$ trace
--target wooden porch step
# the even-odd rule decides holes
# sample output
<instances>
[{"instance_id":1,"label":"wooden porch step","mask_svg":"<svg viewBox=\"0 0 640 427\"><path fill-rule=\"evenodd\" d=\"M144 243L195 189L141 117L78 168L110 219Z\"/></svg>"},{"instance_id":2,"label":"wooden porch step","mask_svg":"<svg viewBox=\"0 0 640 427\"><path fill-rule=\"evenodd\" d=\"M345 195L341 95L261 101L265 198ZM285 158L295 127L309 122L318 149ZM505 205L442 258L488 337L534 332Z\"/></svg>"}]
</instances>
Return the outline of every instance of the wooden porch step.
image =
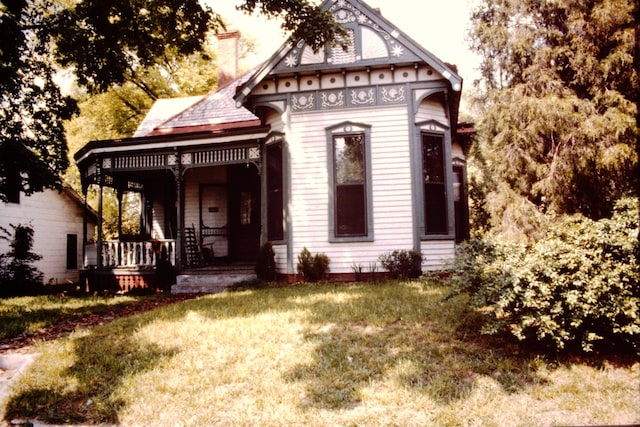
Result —
<instances>
[{"instance_id":1,"label":"wooden porch step","mask_svg":"<svg viewBox=\"0 0 640 427\"><path fill-rule=\"evenodd\" d=\"M176 277L176 284L171 287L171 293L212 293L223 292L230 286L244 281L248 281L257 279L256 275L252 270L238 270L226 271L222 270L216 271L209 271L187 272Z\"/></svg>"}]
</instances>

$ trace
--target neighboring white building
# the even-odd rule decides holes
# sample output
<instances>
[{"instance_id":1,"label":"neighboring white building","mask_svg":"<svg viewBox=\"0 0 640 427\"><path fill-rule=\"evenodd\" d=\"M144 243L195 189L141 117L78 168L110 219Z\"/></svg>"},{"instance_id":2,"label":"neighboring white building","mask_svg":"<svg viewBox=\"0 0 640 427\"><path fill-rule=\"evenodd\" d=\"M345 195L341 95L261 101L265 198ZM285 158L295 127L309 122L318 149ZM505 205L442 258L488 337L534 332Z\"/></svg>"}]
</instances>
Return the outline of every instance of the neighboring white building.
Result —
<instances>
[{"instance_id":1,"label":"neighboring white building","mask_svg":"<svg viewBox=\"0 0 640 427\"><path fill-rule=\"evenodd\" d=\"M15 193L10 198L11 202L5 203L0 202L0 225L9 231L13 231L10 225L25 225L32 226L34 243L32 252L41 256L42 259L33 263L36 268L43 273L44 284L79 283L79 273L83 266L83 219L84 205L77 193L66 187L61 191L47 190L26 196L22 193ZM87 239L92 240L97 221L96 214L91 212L87 216ZM0 238L0 253L5 253L9 251L10 242Z\"/></svg>"},{"instance_id":2,"label":"neighboring white building","mask_svg":"<svg viewBox=\"0 0 640 427\"><path fill-rule=\"evenodd\" d=\"M455 243L468 235L465 159L470 143L470 127L457 124L462 82L454 67L441 61L360 0L326 0L324 6L349 32L348 50L331 46L314 53L303 41L285 44L260 67L235 80L220 83L219 89L176 112L166 100L156 106L132 139L90 142L75 155L86 185L111 186L120 192L139 191L145 203L140 240L173 239L178 270L195 264L189 243L194 238L222 262L254 261L260 244L269 241L275 248L278 273L290 279L296 275L297 257L303 248L329 255L331 273L335 279L349 279L356 266L371 268L383 253L398 249L422 251L424 271L445 268L454 257ZM101 251L110 255L98 262L98 269L124 266L114 245ZM238 43L231 33L221 37L226 46Z\"/></svg>"}]
</instances>

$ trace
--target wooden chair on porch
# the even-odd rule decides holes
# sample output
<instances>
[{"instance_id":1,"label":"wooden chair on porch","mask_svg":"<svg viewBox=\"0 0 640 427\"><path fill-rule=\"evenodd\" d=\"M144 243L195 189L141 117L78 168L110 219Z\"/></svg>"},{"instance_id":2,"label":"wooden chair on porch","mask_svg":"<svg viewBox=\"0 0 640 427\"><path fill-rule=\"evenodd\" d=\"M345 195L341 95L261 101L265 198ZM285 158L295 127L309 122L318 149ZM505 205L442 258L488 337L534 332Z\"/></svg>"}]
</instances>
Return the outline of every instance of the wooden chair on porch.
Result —
<instances>
[{"instance_id":1,"label":"wooden chair on porch","mask_svg":"<svg viewBox=\"0 0 640 427\"><path fill-rule=\"evenodd\" d=\"M198 242L195 226L193 225L185 228L185 249L187 265L190 267L195 267L213 264L214 260L213 242L207 243L203 241L205 237L216 236L226 236L226 227L215 228L209 227L201 227L200 234L201 238Z\"/></svg>"},{"instance_id":2,"label":"wooden chair on porch","mask_svg":"<svg viewBox=\"0 0 640 427\"><path fill-rule=\"evenodd\" d=\"M199 242L198 242L195 230L195 226L192 225L191 227L185 227L185 250L186 260L187 266L192 267L196 267L202 265L202 254Z\"/></svg>"}]
</instances>

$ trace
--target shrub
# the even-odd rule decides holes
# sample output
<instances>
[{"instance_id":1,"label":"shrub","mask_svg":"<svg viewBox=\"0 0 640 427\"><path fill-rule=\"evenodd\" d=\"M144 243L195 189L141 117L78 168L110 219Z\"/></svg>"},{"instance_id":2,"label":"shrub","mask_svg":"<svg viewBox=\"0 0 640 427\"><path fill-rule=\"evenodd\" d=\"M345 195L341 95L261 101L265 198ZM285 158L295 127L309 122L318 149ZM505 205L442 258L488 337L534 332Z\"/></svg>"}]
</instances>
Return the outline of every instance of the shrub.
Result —
<instances>
[{"instance_id":1,"label":"shrub","mask_svg":"<svg viewBox=\"0 0 640 427\"><path fill-rule=\"evenodd\" d=\"M623 200L617 204L613 218L596 221L580 216L571 216L558 219L551 225L544 238L529 246L473 240L461 246L457 257L452 295L463 293L470 294L472 307L487 309L482 331L489 334L510 333L520 340L541 342L559 350L579 346L584 351L590 351L599 344L636 346L640 335L640 301L638 255L638 211L637 200Z\"/></svg>"},{"instance_id":2,"label":"shrub","mask_svg":"<svg viewBox=\"0 0 640 427\"><path fill-rule=\"evenodd\" d=\"M271 281L275 280L276 276L276 270L275 255L272 244L270 242L266 242L259 250L256 262L255 271L258 278L262 280Z\"/></svg>"},{"instance_id":3,"label":"shrub","mask_svg":"<svg viewBox=\"0 0 640 427\"><path fill-rule=\"evenodd\" d=\"M33 231L32 227L18 224L17 226L11 225L13 229L13 234L7 229L0 227L0 231L4 234L0 238L10 241L10 248L9 252L0 255L0 295L12 296L15 295L32 295L42 292L43 284L43 274L30 264L35 261L41 259L41 256L31 252L33 245Z\"/></svg>"},{"instance_id":4,"label":"shrub","mask_svg":"<svg viewBox=\"0 0 640 427\"><path fill-rule=\"evenodd\" d=\"M329 266L330 260L326 254L320 253L313 256L305 246L298 256L298 260L297 269L298 273L302 275L304 281L311 282L316 282L327 277L326 276L330 270Z\"/></svg>"},{"instance_id":5,"label":"shrub","mask_svg":"<svg viewBox=\"0 0 640 427\"><path fill-rule=\"evenodd\" d=\"M379 257L380 262L383 268L389 272L393 278L399 279L416 278L420 277L422 273L422 254L416 251L400 250L395 250L391 252L383 254Z\"/></svg>"}]
</instances>

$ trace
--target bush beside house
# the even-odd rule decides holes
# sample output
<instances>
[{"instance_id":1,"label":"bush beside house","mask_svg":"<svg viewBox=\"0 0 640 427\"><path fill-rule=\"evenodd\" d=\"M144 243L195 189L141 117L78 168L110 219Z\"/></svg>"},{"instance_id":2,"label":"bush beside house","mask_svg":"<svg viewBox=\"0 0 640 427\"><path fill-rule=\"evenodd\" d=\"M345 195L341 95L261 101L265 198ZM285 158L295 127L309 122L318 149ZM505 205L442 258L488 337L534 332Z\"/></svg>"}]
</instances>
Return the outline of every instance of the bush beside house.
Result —
<instances>
[{"instance_id":1,"label":"bush beside house","mask_svg":"<svg viewBox=\"0 0 640 427\"><path fill-rule=\"evenodd\" d=\"M511 334L519 340L541 342L558 351L579 347L584 351L592 351L606 344L609 349L619 346L632 347L640 355L640 296L638 203L637 199L626 199L618 202L613 218L594 221L579 215L562 217L554 222L543 238L531 245L501 243L489 240L473 240L461 246L457 259L452 295L463 293L470 295L470 305L484 313L483 332L489 334Z\"/></svg>"}]
</instances>

